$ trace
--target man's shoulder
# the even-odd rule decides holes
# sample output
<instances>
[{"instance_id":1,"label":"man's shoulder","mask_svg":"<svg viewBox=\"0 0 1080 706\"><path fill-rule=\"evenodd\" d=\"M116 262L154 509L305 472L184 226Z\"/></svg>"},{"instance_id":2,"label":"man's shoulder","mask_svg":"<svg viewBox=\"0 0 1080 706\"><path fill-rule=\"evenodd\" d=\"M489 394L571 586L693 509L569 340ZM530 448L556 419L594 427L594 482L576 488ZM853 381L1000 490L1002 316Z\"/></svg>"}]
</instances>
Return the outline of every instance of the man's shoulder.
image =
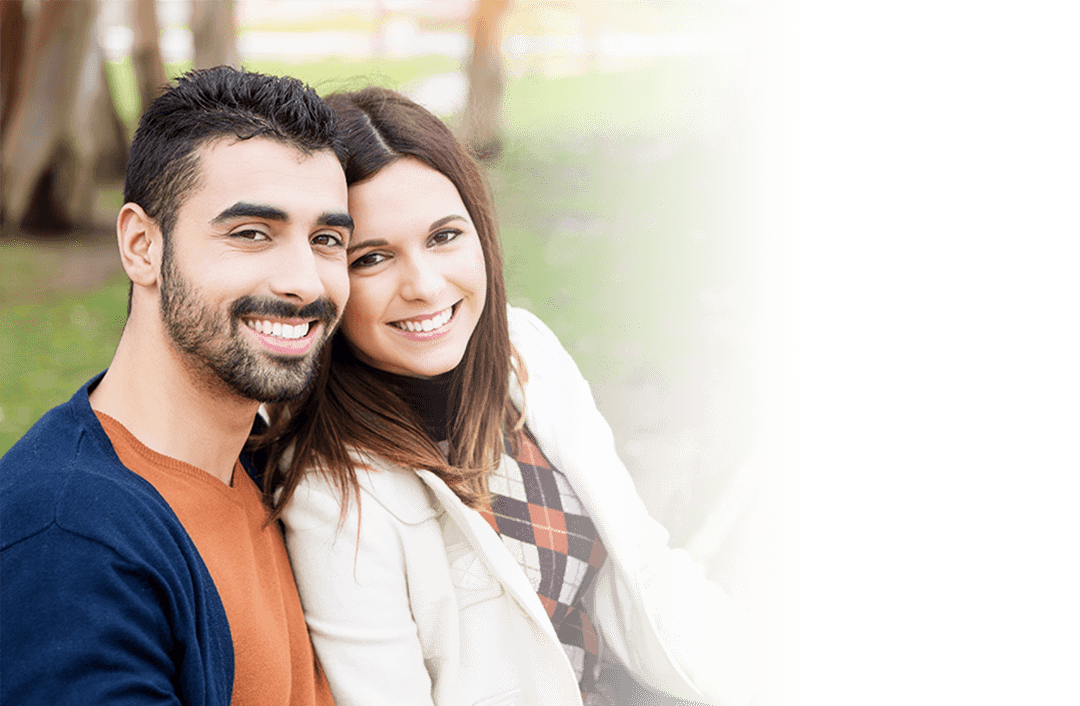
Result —
<instances>
[{"instance_id":1,"label":"man's shoulder","mask_svg":"<svg viewBox=\"0 0 1080 706\"><path fill-rule=\"evenodd\" d=\"M88 405L80 405L77 394L72 400L49 411L0 459L0 512L5 520L0 527L0 547L5 548L52 527L92 540L112 545L164 539L180 528L168 505L152 486L121 463Z\"/></svg>"}]
</instances>

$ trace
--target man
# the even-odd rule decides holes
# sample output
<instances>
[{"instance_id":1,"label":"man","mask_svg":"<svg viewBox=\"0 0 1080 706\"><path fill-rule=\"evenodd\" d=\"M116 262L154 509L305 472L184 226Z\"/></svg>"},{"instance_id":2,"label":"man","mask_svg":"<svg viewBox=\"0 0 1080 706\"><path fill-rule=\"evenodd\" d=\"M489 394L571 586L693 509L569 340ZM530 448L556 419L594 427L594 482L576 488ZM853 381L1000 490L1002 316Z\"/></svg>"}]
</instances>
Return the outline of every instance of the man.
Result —
<instances>
[{"instance_id":1,"label":"man","mask_svg":"<svg viewBox=\"0 0 1080 706\"><path fill-rule=\"evenodd\" d=\"M221 68L187 74L153 103L143 116L132 146L117 229L121 258L132 283L128 319L110 369L88 382L69 402L50 411L0 460L2 581L0 585L0 701L15 704L328 704L333 701L312 651L279 527L268 523L258 487L238 460L261 402L296 397L313 378L317 358L349 295L345 250L352 228L333 115L313 91L296 81Z\"/></svg>"}]
</instances>

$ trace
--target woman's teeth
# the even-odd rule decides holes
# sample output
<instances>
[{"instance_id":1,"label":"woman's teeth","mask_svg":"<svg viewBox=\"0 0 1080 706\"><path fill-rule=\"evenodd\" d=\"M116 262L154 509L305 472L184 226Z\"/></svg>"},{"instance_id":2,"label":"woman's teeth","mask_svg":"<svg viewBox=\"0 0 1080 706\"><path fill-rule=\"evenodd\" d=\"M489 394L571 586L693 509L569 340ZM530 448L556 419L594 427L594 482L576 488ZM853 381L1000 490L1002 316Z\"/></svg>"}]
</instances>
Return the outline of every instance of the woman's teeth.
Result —
<instances>
[{"instance_id":1,"label":"woman's teeth","mask_svg":"<svg viewBox=\"0 0 1080 706\"><path fill-rule=\"evenodd\" d=\"M286 339L297 339L305 337L308 333L310 329L310 322L305 322L301 324L295 325L284 324L280 322L272 322L268 320L246 320L245 324L256 331L264 334Z\"/></svg>"},{"instance_id":2,"label":"woman's teeth","mask_svg":"<svg viewBox=\"0 0 1080 706\"><path fill-rule=\"evenodd\" d=\"M402 330L413 332L429 332L442 327L449 321L453 313L453 307L450 307L430 318L421 320L413 320L392 322L392 325Z\"/></svg>"}]
</instances>

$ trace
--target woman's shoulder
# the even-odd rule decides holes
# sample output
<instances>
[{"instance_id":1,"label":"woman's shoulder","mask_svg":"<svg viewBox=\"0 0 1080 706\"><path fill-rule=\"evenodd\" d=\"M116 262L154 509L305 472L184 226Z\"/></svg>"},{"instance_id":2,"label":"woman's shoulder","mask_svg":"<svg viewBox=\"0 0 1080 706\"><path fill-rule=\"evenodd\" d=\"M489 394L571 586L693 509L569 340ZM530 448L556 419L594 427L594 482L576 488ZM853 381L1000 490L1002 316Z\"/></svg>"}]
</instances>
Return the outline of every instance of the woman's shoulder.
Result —
<instances>
[{"instance_id":1,"label":"woman's shoulder","mask_svg":"<svg viewBox=\"0 0 1080 706\"><path fill-rule=\"evenodd\" d=\"M534 389L540 382L573 386L580 385L584 380L576 363L560 342L556 334L536 315L519 307L508 306L509 333L511 342L525 362L528 379L531 383L526 386Z\"/></svg>"},{"instance_id":2,"label":"woman's shoulder","mask_svg":"<svg viewBox=\"0 0 1080 706\"><path fill-rule=\"evenodd\" d=\"M510 338L515 345L531 343L541 345L554 345L562 348L556 335L539 317L524 308L508 305L507 309Z\"/></svg>"},{"instance_id":3,"label":"woman's shoulder","mask_svg":"<svg viewBox=\"0 0 1080 706\"><path fill-rule=\"evenodd\" d=\"M443 508L414 470L392 467L381 470L365 470L358 472L359 487L402 523L410 525L420 524L441 514Z\"/></svg>"},{"instance_id":4,"label":"woman's shoulder","mask_svg":"<svg viewBox=\"0 0 1080 706\"><path fill-rule=\"evenodd\" d=\"M576 371L576 366L554 332L538 317L530 311L518 307L508 306L508 325L510 341L530 366L538 358L547 358L559 363L573 365Z\"/></svg>"},{"instance_id":5,"label":"woman's shoulder","mask_svg":"<svg viewBox=\"0 0 1080 706\"><path fill-rule=\"evenodd\" d=\"M414 470L401 467L377 457L356 463L354 472L359 491L362 513L366 513L371 509L378 512L380 508L402 524L416 525L438 516L442 511L441 505ZM326 475L318 472L308 472L305 476L289 504L313 502L320 498L331 499L338 507L342 501L340 490Z\"/></svg>"}]
</instances>

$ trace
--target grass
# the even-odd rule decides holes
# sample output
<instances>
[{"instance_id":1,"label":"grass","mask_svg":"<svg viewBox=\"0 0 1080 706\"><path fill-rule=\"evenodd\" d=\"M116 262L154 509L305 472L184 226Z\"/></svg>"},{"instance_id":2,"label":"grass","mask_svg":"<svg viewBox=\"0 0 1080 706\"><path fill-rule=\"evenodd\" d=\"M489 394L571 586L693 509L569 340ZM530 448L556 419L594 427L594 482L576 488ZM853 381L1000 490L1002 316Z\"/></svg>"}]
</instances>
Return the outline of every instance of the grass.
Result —
<instances>
[{"instance_id":1,"label":"grass","mask_svg":"<svg viewBox=\"0 0 1080 706\"><path fill-rule=\"evenodd\" d=\"M4 362L0 379L0 452L4 452L48 409L66 400L93 375L107 367L123 327L126 312L127 280L120 276L99 289L76 294L53 294L42 300L33 300L15 289L23 289L25 282L6 287L4 294L5 305L0 315L0 357ZM35 269L28 258L20 257L13 246L4 243L3 275L6 282L11 272L30 273Z\"/></svg>"},{"instance_id":2,"label":"grass","mask_svg":"<svg viewBox=\"0 0 1080 706\"><path fill-rule=\"evenodd\" d=\"M507 148L502 158L487 170L494 190L505 250L507 283L511 301L532 310L561 337L589 380L596 383L621 379L663 366L690 369L695 351L715 343L702 323L715 314L720 291L746 267L740 219L739 169L711 133L708 117L717 106L717 90L687 61L671 61L616 74L601 73L550 80L530 76L509 83L506 102ZM64 277L33 256L32 245L3 243L0 259L0 355L4 361L0 407L0 454L46 411L66 399L91 376L107 366L120 333L126 301L126 281L122 276L93 291L54 293L40 300L34 284L43 277ZM298 76L321 89L356 75L380 73L391 86L454 68L438 58L386 63L325 61L297 66L261 62L249 68ZM110 66L110 79L122 84L128 64Z\"/></svg>"}]
</instances>

